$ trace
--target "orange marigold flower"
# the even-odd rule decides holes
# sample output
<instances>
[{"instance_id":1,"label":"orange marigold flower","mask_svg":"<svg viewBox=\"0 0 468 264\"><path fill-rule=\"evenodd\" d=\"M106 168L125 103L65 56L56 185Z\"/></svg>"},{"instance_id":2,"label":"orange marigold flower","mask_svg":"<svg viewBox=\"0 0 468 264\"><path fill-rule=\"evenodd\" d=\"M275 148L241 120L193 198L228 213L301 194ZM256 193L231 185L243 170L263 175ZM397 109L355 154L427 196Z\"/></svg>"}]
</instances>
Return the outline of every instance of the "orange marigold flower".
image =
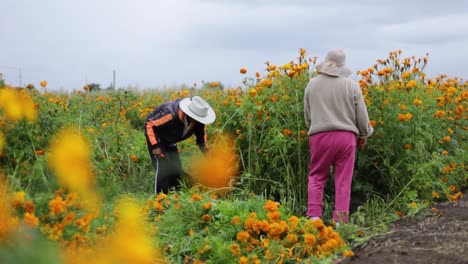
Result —
<instances>
[{"instance_id":1,"label":"orange marigold flower","mask_svg":"<svg viewBox=\"0 0 468 264\"><path fill-rule=\"evenodd\" d=\"M247 242L248 238L249 240L250 234L246 231L240 231L237 235L237 240L243 243Z\"/></svg>"},{"instance_id":2,"label":"orange marigold flower","mask_svg":"<svg viewBox=\"0 0 468 264\"><path fill-rule=\"evenodd\" d=\"M436 117L441 118L445 115L445 111L437 110L435 114Z\"/></svg>"},{"instance_id":3,"label":"orange marigold flower","mask_svg":"<svg viewBox=\"0 0 468 264\"><path fill-rule=\"evenodd\" d=\"M40 82L40 86L44 88L47 86L48 82L49 81L43 80L45 81Z\"/></svg>"},{"instance_id":4,"label":"orange marigold flower","mask_svg":"<svg viewBox=\"0 0 468 264\"><path fill-rule=\"evenodd\" d=\"M211 220L211 216L207 214L205 214L202 216L202 220L205 222L210 222Z\"/></svg>"},{"instance_id":5,"label":"orange marigold flower","mask_svg":"<svg viewBox=\"0 0 468 264\"><path fill-rule=\"evenodd\" d=\"M412 114L410 113L406 113L405 116L405 120L408 121L412 119Z\"/></svg>"},{"instance_id":6,"label":"orange marigold flower","mask_svg":"<svg viewBox=\"0 0 468 264\"><path fill-rule=\"evenodd\" d=\"M347 258L351 257L355 255L353 251L351 250L347 250L342 253L343 257Z\"/></svg>"},{"instance_id":7,"label":"orange marigold flower","mask_svg":"<svg viewBox=\"0 0 468 264\"><path fill-rule=\"evenodd\" d=\"M404 213L400 211L396 211L396 213L399 217L403 217L406 215Z\"/></svg>"},{"instance_id":8,"label":"orange marigold flower","mask_svg":"<svg viewBox=\"0 0 468 264\"><path fill-rule=\"evenodd\" d=\"M410 144L405 144L404 148L407 150L411 149L412 147L412 145Z\"/></svg>"},{"instance_id":9,"label":"orange marigold flower","mask_svg":"<svg viewBox=\"0 0 468 264\"><path fill-rule=\"evenodd\" d=\"M31 213L33 213L35 209L35 207L34 203L30 200L24 202L23 207L24 208L26 212Z\"/></svg>"},{"instance_id":10,"label":"orange marigold flower","mask_svg":"<svg viewBox=\"0 0 468 264\"><path fill-rule=\"evenodd\" d=\"M131 155L130 158L133 162L137 162L138 161L138 157L135 155Z\"/></svg>"},{"instance_id":11,"label":"orange marigold flower","mask_svg":"<svg viewBox=\"0 0 468 264\"><path fill-rule=\"evenodd\" d=\"M66 226L72 223L73 221L76 217L76 213L72 211L71 211L67 213L62 220L62 224L65 226Z\"/></svg>"},{"instance_id":12,"label":"orange marigold flower","mask_svg":"<svg viewBox=\"0 0 468 264\"><path fill-rule=\"evenodd\" d=\"M32 213L26 212L24 215L23 223L29 227L34 228L38 226L39 224L39 219Z\"/></svg>"},{"instance_id":13,"label":"orange marigold flower","mask_svg":"<svg viewBox=\"0 0 468 264\"><path fill-rule=\"evenodd\" d=\"M39 149L41 150L35 150L35 155L44 155L45 154L45 150L43 149Z\"/></svg>"},{"instance_id":14,"label":"orange marigold flower","mask_svg":"<svg viewBox=\"0 0 468 264\"><path fill-rule=\"evenodd\" d=\"M231 223L235 225L240 224L241 220L239 216L234 216L231 222Z\"/></svg>"},{"instance_id":15,"label":"orange marigold flower","mask_svg":"<svg viewBox=\"0 0 468 264\"><path fill-rule=\"evenodd\" d=\"M305 234L303 240L304 238L304 242L308 245L311 246L315 244L316 242L316 237L312 234Z\"/></svg>"},{"instance_id":16,"label":"orange marigold flower","mask_svg":"<svg viewBox=\"0 0 468 264\"><path fill-rule=\"evenodd\" d=\"M449 136L445 136L443 139L443 141L448 143L449 141L450 143L451 137Z\"/></svg>"},{"instance_id":17,"label":"orange marigold flower","mask_svg":"<svg viewBox=\"0 0 468 264\"><path fill-rule=\"evenodd\" d=\"M212 206L212 203L210 202L208 202L204 204L203 207L205 210L209 210Z\"/></svg>"},{"instance_id":18,"label":"orange marigold flower","mask_svg":"<svg viewBox=\"0 0 468 264\"><path fill-rule=\"evenodd\" d=\"M376 121L374 120L370 120L370 125L373 127L375 127L376 123Z\"/></svg>"},{"instance_id":19,"label":"orange marigold flower","mask_svg":"<svg viewBox=\"0 0 468 264\"><path fill-rule=\"evenodd\" d=\"M432 195L434 198L439 199L440 197L440 196L436 191L432 191Z\"/></svg>"},{"instance_id":20,"label":"orange marigold flower","mask_svg":"<svg viewBox=\"0 0 468 264\"><path fill-rule=\"evenodd\" d=\"M267 200L264 205L263 207L266 211L270 212L274 212L274 211L278 210L278 203L275 202L271 200Z\"/></svg>"},{"instance_id":21,"label":"orange marigold flower","mask_svg":"<svg viewBox=\"0 0 468 264\"><path fill-rule=\"evenodd\" d=\"M448 155L448 151L447 150L443 150L441 154L444 156L447 156Z\"/></svg>"},{"instance_id":22,"label":"orange marigold flower","mask_svg":"<svg viewBox=\"0 0 468 264\"><path fill-rule=\"evenodd\" d=\"M199 201L202 200L202 196L198 194L194 193L196 194L194 194L191 196L191 200L195 201Z\"/></svg>"},{"instance_id":23,"label":"orange marigold flower","mask_svg":"<svg viewBox=\"0 0 468 264\"><path fill-rule=\"evenodd\" d=\"M240 256L241 254L241 249L239 245L237 244L232 244L230 248L231 253L236 256Z\"/></svg>"},{"instance_id":24,"label":"orange marigold flower","mask_svg":"<svg viewBox=\"0 0 468 264\"><path fill-rule=\"evenodd\" d=\"M405 121L405 115L403 114L398 114L398 121Z\"/></svg>"},{"instance_id":25,"label":"orange marigold flower","mask_svg":"<svg viewBox=\"0 0 468 264\"><path fill-rule=\"evenodd\" d=\"M247 73L247 69L245 68L241 68L240 71L241 74L246 74Z\"/></svg>"},{"instance_id":26,"label":"orange marigold flower","mask_svg":"<svg viewBox=\"0 0 468 264\"><path fill-rule=\"evenodd\" d=\"M25 196L25 192L21 191L19 192L15 192L13 195L12 201L11 202L13 207L18 208L23 204Z\"/></svg>"},{"instance_id":27,"label":"orange marigold flower","mask_svg":"<svg viewBox=\"0 0 468 264\"><path fill-rule=\"evenodd\" d=\"M416 106L418 106L422 104L422 100L416 99L413 101L413 104Z\"/></svg>"}]
</instances>

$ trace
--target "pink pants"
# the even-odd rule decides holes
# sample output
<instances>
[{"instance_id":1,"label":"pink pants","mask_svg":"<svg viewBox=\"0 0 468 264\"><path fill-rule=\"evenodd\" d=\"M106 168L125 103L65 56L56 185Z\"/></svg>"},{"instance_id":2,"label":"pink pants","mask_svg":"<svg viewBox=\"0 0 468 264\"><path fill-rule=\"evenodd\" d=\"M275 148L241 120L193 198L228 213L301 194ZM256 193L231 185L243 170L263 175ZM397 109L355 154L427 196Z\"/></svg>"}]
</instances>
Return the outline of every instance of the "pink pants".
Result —
<instances>
[{"instance_id":1,"label":"pink pants","mask_svg":"<svg viewBox=\"0 0 468 264\"><path fill-rule=\"evenodd\" d=\"M352 179L354 167L356 144L356 134L346 131L332 131L328 132L323 132L315 134L309 137L310 157L310 163L308 179L308 207L307 216L321 217L323 208L323 191L330 171L330 167L333 166L335 189L335 209L333 215L333 219L337 222L348 222L347 218L349 211Z\"/></svg>"}]
</instances>

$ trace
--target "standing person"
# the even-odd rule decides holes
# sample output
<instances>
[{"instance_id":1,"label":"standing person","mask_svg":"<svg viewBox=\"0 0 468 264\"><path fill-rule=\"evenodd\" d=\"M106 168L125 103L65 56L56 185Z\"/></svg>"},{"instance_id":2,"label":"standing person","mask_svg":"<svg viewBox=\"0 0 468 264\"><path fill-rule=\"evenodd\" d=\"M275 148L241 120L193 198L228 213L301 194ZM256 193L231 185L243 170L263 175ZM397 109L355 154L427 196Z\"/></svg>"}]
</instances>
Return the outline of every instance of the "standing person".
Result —
<instances>
[{"instance_id":1,"label":"standing person","mask_svg":"<svg viewBox=\"0 0 468 264\"><path fill-rule=\"evenodd\" d=\"M186 139L195 134L197 144L203 153L207 150L205 126L214 122L216 118L215 112L205 100L198 96L194 97L174 100L162 104L157 107L147 116L144 128L147 144L149 152L155 172L155 184L154 189L155 193L163 192L168 194L168 190L173 187L178 188L180 187L179 181L181 180L182 166L177 147L177 143Z\"/></svg>"},{"instance_id":2,"label":"standing person","mask_svg":"<svg viewBox=\"0 0 468 264\"><path fill-rule=\"evenodd\" d=\"M323 204L323 192L330 170L332 165L335 187L335 206L332 219L337 223L348 221L352 178L353 174L356 148L362 149L366 143L366 139L374 132L370 124L367 110L359 84L349 77L352 72L346 64L346 53L339 48L328 52L323 62L319 63L316 67L318 75L310 80L306 88L304 96L304 112L305 122L308 128L310 155L310 161L308 179L308 205L307 216L312 219L322 218Z\"/></svg>"}]
</instances>

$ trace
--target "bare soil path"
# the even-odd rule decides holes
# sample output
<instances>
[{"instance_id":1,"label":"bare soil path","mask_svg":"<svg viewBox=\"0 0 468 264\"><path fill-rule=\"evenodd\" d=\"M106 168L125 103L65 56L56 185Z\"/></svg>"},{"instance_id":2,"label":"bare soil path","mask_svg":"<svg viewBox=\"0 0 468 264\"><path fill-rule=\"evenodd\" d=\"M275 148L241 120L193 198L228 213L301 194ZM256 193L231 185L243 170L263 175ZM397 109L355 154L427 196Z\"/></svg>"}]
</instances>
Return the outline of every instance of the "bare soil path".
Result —
<instances>
[{"instance_id":1,"label":"bare soil path","mask_svg":"<svg viewBox=\"0 0 468 264\"><path fill-rule=\"evenodd\" d=\"M439 216L431 216L420 221L412 220L403 220L395 223L390 232L377 238L372 239L365 244L359 247L354 249L355 257L338 262L341 264L369 263L384 264L408 263L435 264L468 264L468 191L465 190L463 197L455 202L446 202L433 206L439 210Z\"/></svg>"}]
</instances>

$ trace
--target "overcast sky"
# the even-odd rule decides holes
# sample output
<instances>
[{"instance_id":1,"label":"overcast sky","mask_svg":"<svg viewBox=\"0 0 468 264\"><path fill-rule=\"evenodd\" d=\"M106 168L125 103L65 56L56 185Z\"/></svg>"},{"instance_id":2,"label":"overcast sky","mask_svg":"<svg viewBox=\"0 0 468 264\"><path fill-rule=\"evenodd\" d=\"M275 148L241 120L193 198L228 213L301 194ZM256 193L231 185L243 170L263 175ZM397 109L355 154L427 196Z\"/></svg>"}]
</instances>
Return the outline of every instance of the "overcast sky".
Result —
<instances>
[{"instance_id":1,"label":"overcast sky","mask_svg":"<svg viewBox=\"0 0 468 264\"><path fill-rule=\"evenodd\" d=\"M311 0L89 0L0 0L0 71L8 84L20 85L20 71L22 85L32 83L38 86L40 81L48 80L50 89L80 89L85 83L99 83L103 87L110 86L115 69L117 87L135 86L141 88L173 87L183 84L199 84L203 81L219 81L227 86L234 87L241 84L243 76L238 72L242 66L248 69L248 75L253 76L256 71L263 72L267 60L280 65L296 58L300 48L305 48L310 56L324 57L329 48L343 48L347 53L348 64L354 71L370 67L380 58L386 58L391 50L403 49L403 57L415 56L422 57L429 51L429 63L426 71L430 76L444 73L454 77L468 78L468 0L431 0L421 1L399 0L355 0L316 1Z\"/></svg>"}]
</instances>

